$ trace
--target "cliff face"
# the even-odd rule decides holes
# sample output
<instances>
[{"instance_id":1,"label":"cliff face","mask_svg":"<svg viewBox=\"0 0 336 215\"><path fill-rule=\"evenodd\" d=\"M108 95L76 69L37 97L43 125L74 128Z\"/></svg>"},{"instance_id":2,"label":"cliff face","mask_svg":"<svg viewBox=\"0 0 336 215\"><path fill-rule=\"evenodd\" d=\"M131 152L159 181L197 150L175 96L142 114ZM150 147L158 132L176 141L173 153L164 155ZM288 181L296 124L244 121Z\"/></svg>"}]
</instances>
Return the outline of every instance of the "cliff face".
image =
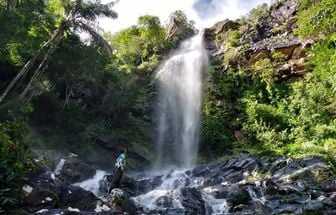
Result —
<instances>
[{"instance_id":1,"label":"cliff face","mask_svg":"<svg viewBox=\"0 0 336 215\"><path fill-rule=\"evenodd\" d=\"M314 44L314 40L300 39L296 34L298 13L300 4L299 0L285 0L271 6L265 5L260 5L243 18L236 20L224 20L217 23L212 27L205 29L204 36L205 43L210 55L211 62L207 77L207 87L205 91L205 99L204 103L201 151L204 155L211 154L221 156L250 151L249 147L255 147L258 153L263 150L269 151L272 147L267 145L278 141L281 146L277 150L286 144L293 141L286 131L292 126L290 117L296 117L294 111L289 118L288 111L288 103L290 103L291 92L295 91L293 83L303 81L306 74L313 70L308 64L309 58L309 48Z\"/></svg>"},{"instance_id":2,"label":"cliff face","mask_svg":"<svg viewBox=\"0 0 336 215\"><path fill-rule=\"evenodd\" d=\"M299 0L290 0L272 5L269 9L267 5L262 5L251 11L247 17L235 21L229 20L220 21L210 28L206 29L205 36L207 47L214 60L224 61L223 65L223 73L229 69L237 69L238 67L248 69L256 62L263 59L269 59L274 62L277 70L278 70L277 79L287 79L291 77L300 77L306 72L306 48L311 46L314 41L308 40L302 40L295 36L294 31L297 26L296 21L296 16L299 5ZM274 53L280 54L281 59L277 59Z\"/></svg>"}]
</instances>

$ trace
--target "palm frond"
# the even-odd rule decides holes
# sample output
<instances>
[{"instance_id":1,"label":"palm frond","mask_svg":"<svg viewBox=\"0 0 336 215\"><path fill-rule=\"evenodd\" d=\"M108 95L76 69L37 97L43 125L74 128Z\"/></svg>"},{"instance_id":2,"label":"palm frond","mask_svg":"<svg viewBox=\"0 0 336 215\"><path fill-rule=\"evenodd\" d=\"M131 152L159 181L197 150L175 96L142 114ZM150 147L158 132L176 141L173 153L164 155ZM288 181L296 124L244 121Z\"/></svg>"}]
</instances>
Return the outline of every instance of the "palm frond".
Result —
<instances>
[{"instance_id":1,"label":"palm frond","mask_svg":"<svg viewBox=\"0 0 336 215\"><path fill-rule=\"evenodd\" d=\"M82 2L82 3L78 5L78 9L77 12L79 16L83 18L88 20L93 21L100 17L104 17L113 18L113 19L117 18L117 14L112 8L115 4L117 2L112 2L107 4L95 3L86 3Z\"/></svg>"},{"instance_id":2,"label":"palm frond","mask_svg":"<svg viewBox=\"0 0 336 215\"><path fill-rule=\"evenodd\" d=\"M97 29L93 27L88 23L86 23L82 21L78 21L77 24L77 25L82 31L86 32L96 41L106 50L110 57L111 55L112 57L112 49L110 45L105 39L104 37L100 35Z\"/></svg>"}]
</instances>

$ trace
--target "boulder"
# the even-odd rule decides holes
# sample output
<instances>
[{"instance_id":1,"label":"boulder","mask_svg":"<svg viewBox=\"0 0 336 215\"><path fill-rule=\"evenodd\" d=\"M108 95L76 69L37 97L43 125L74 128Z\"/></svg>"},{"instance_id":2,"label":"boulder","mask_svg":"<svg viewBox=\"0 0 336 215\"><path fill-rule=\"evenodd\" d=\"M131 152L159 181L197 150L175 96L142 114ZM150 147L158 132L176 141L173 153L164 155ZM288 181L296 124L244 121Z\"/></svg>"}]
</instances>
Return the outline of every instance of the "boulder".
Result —
<instances>
[{"instance_id":1,"label":"boulder","mask_svg":"<svg viewBox=\"0 0 336 215\"><path fill-rule=\"evenodd\" d=\"M274 214L302 214L303 210L302 212L302 207L300 205L294 204L282 204L271 212Z\"/></svg>"},{"instance_id":2,"label":"boulder","mask_svg":"<svg viewBox=\"0 0 336 215\"><path fill-rule=\"evenodd\" d=\"M31 212L43 209L51 209L55 207L59 200L57 194L49 190L40 188L38 187L34 187L30 193L24 198L25 205L27 205L27 207Z\"/></svg>"},{"instance_id":3,"label":"boulder","mask_svg":"<svg viewBox=\"0 0 336 215\"><path fill-rule=\"evenodd\" d=\"M253 64L260 60L270 58L271 56L270 52L266 50L262 49L258 50L255 51L255 52L251 54L250 59L250 64Z\"/></svg>"},{"instance_id":4,"label":"boulder","mask_svg":"<svg viewBox=\"0 0 336 215\"><path fill-rule=\"evenodd\" d=\"M181 27L181 23L176 19L178 18L172 17L169 22L167 30L166 39L171 39L175 36L176 36L180 35L182 30Z\"/></svg>"},{"instance_id":5,"label":"boulder","mask_svg":"<svg viewBox=\"0 0 336 215\"><path fill-rule=\"evenodd\" d=\"M204 200L203 200L201 192L195 188L190 188L186 187L181 189L182 204L185 209L185 214L206 214L206 209Z\"/></svg>"},{"instance_id":6,"label":"boulder","mask_svg":"<svg viewBox=\"0 0 336 215\"><path fill-rule=\"evenodd\" d=\"M125 147L119 140L114 138L115 137L105 136L101 136L103 137L98 137L96 140L96 144L104 148L108 149L117 153L123 148Z\"/></svg>"},{"instance_id":7,"label":"boulder","mask_svg":"<svg viewBox=\"0 0 336 215\"><path fill-rule=\"evenodd\" d=\"M107 197L107 202L108 206L113 208L120 209L120 210L129 214L135 214L137 210L137 209L134 203L130 198L130 197L126 192L119 188L116 188L111 191L111 192Z\"/></svg>"},{"instance_id":8,"label":"boulder","mask_svg":"<svg viewBox=\"0 0 336 215\"><path fill-rule=\"evenodd\" d=\"M69 183L73 183L82 181L89 178L93 177L95 173L96 172L94 167L93 166L88 164L83 161L77 156L73 154L71 154L64 158L65 160L64 164L60 171L58 176L60 179Z\"/></svg>"},{"instance_id":9,"label":"boulder","mask_svg":"<svg viewBox=\"0 0 336 215\"><path fill-rule=\"evenodd\" d=\"M240 189L236 191L238 192L231 193L230 197L228 199L228 203L233 206L237 206L243 204L248 204L248 203L251 199L248 191L246 190Z\"/></svg>"},{"instance_id":10,"label":"boulder","mask_svg":"<svg viewBox=\"0 0 336 215\"><path fill-rule=\"evenodd\" d=\"M314 212L316 213L321 212L324 206L324 205L321 201L317 200L309 200L308 202L307 200L305 207L304 205L303 210L305 213Z\"/></svg>"},{"instance_id":11,"label":"boulder","mask_svg":"<svg viewBox=\"0 0 336 215\"><path fill-rule=\"evenodd\" d=\"M336 180L334 179L328 179L327 181L323 181L320 187L321 187L320 189L325 192L336 192Z\"/></svg>"},{"instance_id":12,"label":"boulder","mask_svg":"<svg viewBox=\"0 0 336 215\"><path fill-rule=\"evenodd\" d=\"M186 38L190 37L195 33L193 29L189 28L185 24L180 22L174 15L173 17L171 17L169 22L168 25L166 36L166 38L167 40L179 42Z\"/></svg>"},{"instance_id":13,"label":"boulder","mask_svg":"<svg viewBox=\"0 0 336 215\"><path fill-rule=\"evenodd\" d=\"M237 22L227 19L226 20L220 21L216 23L209 29L212 33L216 35L222 33L227 32L229 30L237 30L239 28L239 24Z\"/></svg>"},{"instance_id":14,"label":"boulder","mask_svg":"<svg viewBox=\"0 0 336 215\"><path fill-rule=\"evenodd\" d=\"M99 200L94 194L79 187L71 186L65 186L61 188L60 199L60 204L62 208L66 208L70 207L73 208L77 208L82 211L86 211L90 212L94 211Z\"/></svg>"},{"instance_id":15,"label":"boulder","mask_svg":"<svg viewBox=\"0 0 336 215\"><path fill-rule=\"evenodd\" d=\"M155 202L156 205L161 208L171 208L173 205L173 198L168 196L162 196L158 198Z\"/></svg>"},{"instance_id":16,"label":"boulder","mask_svg":"<svg viewBox=\"0 0 336 215\"><path fill-rule=\"evenodd\" d=\"M136 181L133 179L125 175L124 174L121 180L120 187L120 188L129 195L132 196L139 195L142 193L147 192L153 188L150 187L150 183L147 183L143 181ZM98 182L99 184L99 188L100 192L105 193L107 193L109 189L110 191L111 186L113 186L112 181L113 183L113 175L106 175L102 180Z\"/></svg>"},{"instance_id":17,"label":"boulder","mask_svg":"<svg viewBox=\"0 0 336 215\"><path fill-rule=\"evenodd\" d=\"M34 148L33 153L35 156L36 160L40 161L40 164L42 161L42 163L46 168L55 169L58 163L65 155L62 153L56 150L39 150L35 149Z\"/></svg>"}]
</instances>

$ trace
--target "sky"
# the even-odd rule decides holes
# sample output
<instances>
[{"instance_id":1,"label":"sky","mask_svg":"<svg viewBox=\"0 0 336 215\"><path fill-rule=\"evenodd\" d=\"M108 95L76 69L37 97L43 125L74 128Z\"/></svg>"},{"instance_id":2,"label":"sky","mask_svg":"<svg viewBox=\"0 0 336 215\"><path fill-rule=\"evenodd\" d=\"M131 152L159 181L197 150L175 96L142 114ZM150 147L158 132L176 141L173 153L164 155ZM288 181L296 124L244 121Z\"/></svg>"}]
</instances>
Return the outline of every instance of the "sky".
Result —
<instances>
[{"instance_id":1,"label":"sky","mask_svg":"<svg viewBox=\"0 0 336 215\"><path fill-rule=\"evenodd\" d=\"M105 31L113 33L136 24L139 16L146 15L151 15L158 16L162 24L167 24L169 20L169 15L176 10L181 10L186 14L188 18L195 21L196 28L201 29L205 27L210 27L217 22L227 18L234 19L238 18L248 13L252 9L258 5L264 3L270 4L271 0L120 0L113 8L118 14L118 18L114 20L108 19L100 19L100 25ZM102 3L112 2L110 0L102 0Z\"/></svg>"}]
</instances>

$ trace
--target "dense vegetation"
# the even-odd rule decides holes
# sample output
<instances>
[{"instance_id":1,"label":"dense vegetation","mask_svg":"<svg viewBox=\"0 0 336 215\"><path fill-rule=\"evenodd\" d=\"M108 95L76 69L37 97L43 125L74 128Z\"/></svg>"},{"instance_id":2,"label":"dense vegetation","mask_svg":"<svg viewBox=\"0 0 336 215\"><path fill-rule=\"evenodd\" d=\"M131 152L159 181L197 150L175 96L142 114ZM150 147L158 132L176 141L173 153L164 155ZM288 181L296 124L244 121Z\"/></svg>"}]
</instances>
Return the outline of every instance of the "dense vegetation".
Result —
<instances>
[{"instance_id":1,"label":"dense vegetation","mask_svg":"<svg viewBox=\"0 0 336 215\"><path fill-rule=\"evenodd\" d=\"M112 35L105 32L104 39L92 25L97 18L101 16L116 18L116 13L112 9L112 5L105 6L98 3L84 3L84 1L68 1L50 0L47 5L44 0L0 0L0 23L2 27L0 34L0 94L8 90L8 94L4 96L0 104L0 212L18 203L27 174L35 168L31 154L31 148L41 148L75 152L85 157L97 151L95 143L97 139L105 137L124 144L131 149L138 146L151 160L152 140L152 107L155 96L153 73L172 48L176 47L180 40L195 33L194 25L180 10L172 14L182 26L185 35L167 39L167 27L162 25L157 17L149 16L140 17L137 24ZM208 74L211 80L206 89L203 116L201 156L212 159L243 152L265 155L283 155L296 157L310 155L317 155L332 160L336 155L336 38L335 30L336 10L333 0L305 0L301 2L297 17L296 34L303 39L312 39L316 42L307 52L306 72L298 77L281 78L277 67L288 59L280 53L274 52L271 56L252 62L245 59L250 46L245 40L254 42L259 37L265 37L261 27L267 24L269 13L269 7L263 5L254 10L246 17L238 20L239 25L247 27L232 29L216 36L215 42L226 41L227 50L222 59L213 59ZM285 27L280 25L269 29L272 35L284 33ZM79 35L83 30L92 36L90 42L83 42ZM133 166L138 165L133 160ZM111 50L108 44L112 44Z\"/></svg>"},{"instance_id":2,"label":"dense vegetation","mask_svg":"<svg viewBox=\"0 0 336 215\"><path fill-rule=\"evenodd\" d=\"M284 155L294 157L300 157L310 155L318 155L332 162L336 154L336 146L335 83L336 44L334 31L335 25L336 9L333 1L324 0L320 1L308 1L301 1L298 14L296 18L298 23L294 33L303 40L313 39L315 43L310 49L306 48L307 56L307 64L305 64L305 72L298 77L281 77L279 66L285 65L287 56L276 52L255 62L251 60L247 61L244 57L248 48L241 45L246 35L256 37L254 33L244 35L242 28L235 31L231 30L224 35L230 50L224 54L224 60L213 60L210 72L212 80L207 92L205 107L205 124L203 128L204 146L206 153L218 152L213 156L225 156L243 152L265 155ZM252 11L248 17L238 21L258 31L259 20L263 20L271 14L267 6L260 6ZM271 34L285 28L285 26L275 26L270 30ZM238 139L234 134L238 131Z\"/></svg>"},{"instance_id":3,"label":"dense vegetation","mask_svg":"<svg viewBox=\"0 0 336 215\"><path fill-rule=\"evenodd\" d=\"M18 204L28 173L37 168L32 158L31 149L55 149L60 151L77 153L85 159L98 159L113 163L114 157L108 151L98 147L96 141L101 138L126 145L132 151L141 151L150 159L152 121L151 116L154 92L153 74L160 62L178 42L188 35L180 35L172 40L166 40L166 27L162 26L158 18L149 15L140 17L137 24L112 35L94 27L96 19L101 16L116 18L117 14L113 10L113 3L106 5L84 1L34 0L17 1L0 0L0 23L2 27L0 34L0 101L0 202L0 213ZM179 10L172 14L189 32L194 30L186 16ZM129 159L129 167L133 168L143 164ZM90 37L88 42L80 38L82 32L86 32Z\"/></svg>"}]
</instances>

